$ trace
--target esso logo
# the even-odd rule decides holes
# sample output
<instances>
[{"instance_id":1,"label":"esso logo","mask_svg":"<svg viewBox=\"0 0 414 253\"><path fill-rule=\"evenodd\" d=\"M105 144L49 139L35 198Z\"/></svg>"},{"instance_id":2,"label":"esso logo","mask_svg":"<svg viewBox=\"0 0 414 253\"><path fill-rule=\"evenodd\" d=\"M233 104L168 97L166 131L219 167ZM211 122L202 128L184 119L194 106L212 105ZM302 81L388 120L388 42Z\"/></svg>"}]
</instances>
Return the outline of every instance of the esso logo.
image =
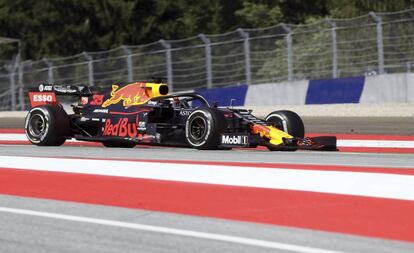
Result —
<instances>
[{"instance_id":1,"label":"esso logo","mask_svg":"<svg viewBox=\"0 0 414 253\"><path fill-rule=\"evenodd\" d=\"M42 94L38 94L33 96L33 101L36 102L52 102L53 100L53 96L51 95Z\"/></svg>"},{"instance_id":2,"label":"esso logo","mask_svg":"<svg viewBox=\"0 0 414 253\"><path fill-rule=\"evenodd\" d=\"M29 90L29 96L30 102L32 107L49 104L53 104L56 103L56 97L55 93L51 92L30 92Z\"/></svg>"}]
</instances>

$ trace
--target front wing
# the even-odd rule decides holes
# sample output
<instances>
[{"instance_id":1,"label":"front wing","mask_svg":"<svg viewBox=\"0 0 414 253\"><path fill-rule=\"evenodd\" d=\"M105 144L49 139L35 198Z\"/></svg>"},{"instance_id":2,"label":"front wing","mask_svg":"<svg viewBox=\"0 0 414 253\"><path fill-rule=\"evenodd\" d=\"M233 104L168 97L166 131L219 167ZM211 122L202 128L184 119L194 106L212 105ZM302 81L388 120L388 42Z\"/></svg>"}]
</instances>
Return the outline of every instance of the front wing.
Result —
<instances>
[{"instance_id":1,"label":"front wing","mask_svg":"<svg viewBox=\"0 0 414 253\"><path fill-rule=\"evenodd\" d=\"M258 146L265 146L269 149L273 151L284 151L307 150L334 151L337 151L337 138L334 136L328 136L308 137L302 138L298 137L290 138L284 138L282 144L276 145L271 144L266 138L263 138L256 134L222 134L220 137L220 147L228 148L229 147L235 147L254 148Z\"/></svg>"}]
</instances>

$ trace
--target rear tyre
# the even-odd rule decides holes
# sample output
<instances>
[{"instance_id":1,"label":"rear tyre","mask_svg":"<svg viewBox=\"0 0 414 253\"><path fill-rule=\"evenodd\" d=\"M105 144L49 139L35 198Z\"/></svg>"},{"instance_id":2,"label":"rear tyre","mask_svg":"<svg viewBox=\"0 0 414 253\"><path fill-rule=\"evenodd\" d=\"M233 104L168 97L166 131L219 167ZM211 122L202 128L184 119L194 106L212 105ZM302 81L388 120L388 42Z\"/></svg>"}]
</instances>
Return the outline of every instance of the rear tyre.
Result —
<instances>
[{"instance_id":1,"label":"rear tyre","mask_svg":"<svg viewBox=\"0 0 414 253\"><path fill-rule=\"evenodd\" d=\"M25 121L25 132L27 137L31 143L40 146L58 146L62 145L70 134L70 120L68 116L64 110L60 106L54 105L43 105L31 109L28 114Z\"/></svg>"},{"instance_id":2,"label":"rear tyre","mask_svg":"<svg viewBox=\"0 0 414 253\"><path fill-rule=\"evenodd\" d=\"M119 140L121 141L105 141L101 143L106 147L117 148L132 148L136 146L136 144L135 142L127 141L123 141Z\"/></svg>"},{"instance_id":3,"label":"rear tyre","mask_svg":"<svg viewBox=\"0 0 414 253\"><path fill-rule=\"evenodd\" d=\"M198 109L191 113L186 122L185 131L187 141L191 147L199 149L217 149L220 141L220 136L226 128L224 116L222 112L216 109L212 108L201 108L203 109Z\"/></svg>"},{"instance_id":4,"label":"rear tyre","mask_svg":"<svg viewBox=\"0 0 414 253\"><path fill-rule=\"evenodd\" d=\"M292 111L285 110L281 110L279 111L275 111L270 113L265 119L267 123L269 123L279 129L295 137L298 137L303 138L305 134L305 130L303 122L299 115Z\"/></svg>"}]
</instances>

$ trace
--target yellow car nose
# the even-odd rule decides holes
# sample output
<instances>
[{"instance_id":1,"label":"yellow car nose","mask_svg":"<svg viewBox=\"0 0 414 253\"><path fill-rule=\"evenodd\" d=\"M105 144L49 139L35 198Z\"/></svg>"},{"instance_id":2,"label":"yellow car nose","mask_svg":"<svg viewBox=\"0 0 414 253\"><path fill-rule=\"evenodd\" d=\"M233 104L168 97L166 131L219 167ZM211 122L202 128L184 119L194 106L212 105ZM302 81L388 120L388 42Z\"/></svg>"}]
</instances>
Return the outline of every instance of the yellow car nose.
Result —
<instances>
[{"instance_id":1,"label":"yellow car nose","mask_svg":"<svg viewBox=\"0 0 414 253\"><path fill-rule=\"evenodd\" d=\"M283 144L283 138L289 139L294 137L290 135L289 134L274 127L270 126L267 126L255 124L252 127L252 133L255 134L259 134L262 138L266 137L272 145L278 145Z\"/></svg>"}]
</instances>

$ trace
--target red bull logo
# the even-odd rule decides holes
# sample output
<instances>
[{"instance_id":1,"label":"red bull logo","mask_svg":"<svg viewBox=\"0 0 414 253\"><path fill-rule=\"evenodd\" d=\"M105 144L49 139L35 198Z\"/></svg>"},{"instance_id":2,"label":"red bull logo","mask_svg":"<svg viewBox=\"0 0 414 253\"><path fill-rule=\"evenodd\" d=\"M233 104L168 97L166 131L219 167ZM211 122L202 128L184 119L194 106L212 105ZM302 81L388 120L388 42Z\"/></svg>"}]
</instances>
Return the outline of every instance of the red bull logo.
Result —
<instances>
[{"instance_id":1,"label":"red bull logo","mask_svg":"<svg viewBox=\"0 0 414 253\"><path fill-rule=\"evenodd\" d=\"M135 138L137 135L137 124L135 123L129 123L127 118L121 118L117 123L113 124L112 123L110 119L106 120L103 132L104 137L105 136L113 136L126 137Z\"/></svg>"},{"instance_id":2,"label":"red bull logo","mask_svg":"<svg viewBox=\"0 0 414 253\"><path fill-rule=\"evenodd\" d=\"M102 107L107 107L113 104L116 104L123 101L123 106L128 107L128 106L139 105L144 103L148 101L149 99L154 97L168 94L168 87L166 84L150 83L139 83L135 83L129 84L120 88L118 85L112 85L111 97L106 100L102 105Z\"/></svg>"},{"instance_id":3,"label":"red bull logo","mask_svg":"<svg viewBox=\"0 0 414 253\"><path fill-rule=\"evenodd\" d=\"M110 105L120 103L118 102L123 101L123 106L127 107L128 106L143 104L150 98L146 92L146 87L145 83L133 83L125 86L121 88L117 85L112 85L111 97L106 100L102 105L102 107L107 107Z\"/></svg>"},{"instance_id":4,"label":"red bull logo","mask_svg":"<svg viewBox=\"0 0 414 253\"><path fill-rule=\"evenodd\" d=\"M255 134L259 134L261 137L269 135L270 131L270 129L266 126L255 124L252 127L252 133Z\"/></svg>"},{"instance_id":5,"label":"red bull logo","mask_svg":"<svg viewBox=\"0 0 414 253\"><path fill-rule=\"evenodd\" d=\"M293 138L292 136L287 133L280 130L274 127L256 124L253 124L251 128L251 132L254 134L259 134L262 138L264 137L268 139L270 143L274 145L278 145L283 143L283 138L289 138L287 139Z\"/></svg>"}]
</instances>

